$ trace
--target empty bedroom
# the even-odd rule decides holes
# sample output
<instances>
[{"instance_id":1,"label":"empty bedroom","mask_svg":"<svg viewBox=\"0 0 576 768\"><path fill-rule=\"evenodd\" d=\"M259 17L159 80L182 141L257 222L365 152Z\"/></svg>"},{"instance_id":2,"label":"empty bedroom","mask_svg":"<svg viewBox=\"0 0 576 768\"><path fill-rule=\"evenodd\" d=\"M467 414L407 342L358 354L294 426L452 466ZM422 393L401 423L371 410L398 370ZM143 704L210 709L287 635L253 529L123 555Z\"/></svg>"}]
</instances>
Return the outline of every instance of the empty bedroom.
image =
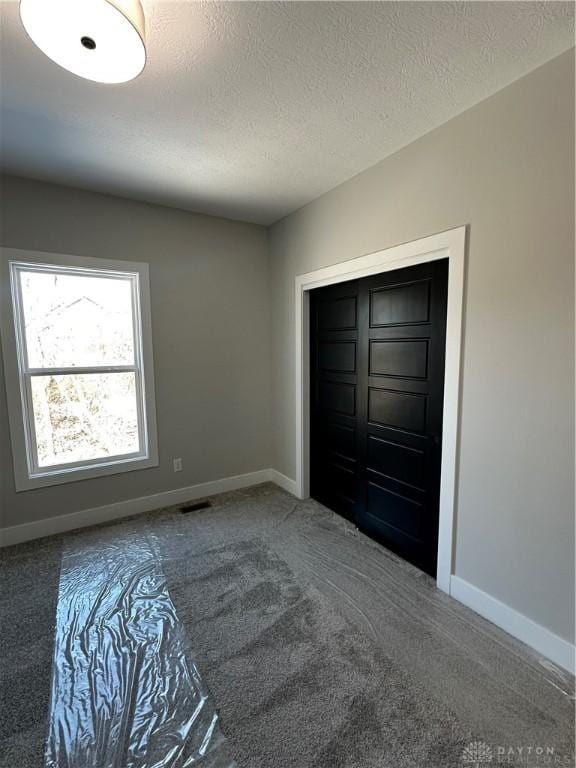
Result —
<instances>
[{"instance_id":1,"label":"empty bedroom","mask_svg":"<svg viewBox=\"0 0 576 768\"><path fill-rule=\"evenodd\" d=\"M575 5L570 2L289 2L231 2L151 0L0 0L0 768L393 768L574 767L575 635L575 272Z\"/></svg>"}]
</instances>

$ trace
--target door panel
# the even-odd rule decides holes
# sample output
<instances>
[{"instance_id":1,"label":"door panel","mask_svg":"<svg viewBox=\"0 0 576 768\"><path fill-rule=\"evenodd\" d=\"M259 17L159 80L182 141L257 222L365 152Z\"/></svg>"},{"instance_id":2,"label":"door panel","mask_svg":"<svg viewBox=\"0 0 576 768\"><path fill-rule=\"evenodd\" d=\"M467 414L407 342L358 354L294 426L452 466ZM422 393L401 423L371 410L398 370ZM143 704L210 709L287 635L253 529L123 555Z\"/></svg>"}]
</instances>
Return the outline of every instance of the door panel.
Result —
<instances>
[{"instance_id":1,"label":"door panel","mask_svg":"<svg viewBox=\"0 0 576 768\"><path fill-rule=\"evenodd\" d=\"M402 537L409 536L418 541L422 533L423 526L422 503L400 493L396 493L374 482L368 482L368 492L367 517L374 517L376 524L383 528L389 537L394 538L398 533ZM386 516L384 520L381 514L382 508L386 508Z\"/></svg>"},{"instance_id":2,"label":"door panel","mask_svg":"<svg viewBox=\"0 0 576 768\"><path fill-rule=\"evenodd\" d=\"M429 280L424 280L418 282L398 284L378 288L370 291L370 327L376 327L390 325L428 322L429 318L430 299Z\"/></svg>"},{"instance_id":3,"label":"door panel","mask_svg":"<svg viewBox=\"0 0 576 768\"><path fill-rule=\"evenodd\" d=\"M426 398L420 395L391 391L369 387L368 421L380 425L402 430L420 433L424 431L426 423Z\"/></svg>"},{"instance_id":4,"label":"door panel","mask_svg":"<svg viewBox=\"0 0 576 768\"><path fill-rule=\"evenodd\" d=\"M428 363L428 341L420 339L405 340L395 339L389 340L371 340L370 345L370 375L407 378L426 378Z\"/></svg>"},{"instance_id":5,"label":"door panel","mask_svg":"<svg viewBox=\"0 0 576 768\"><path fill-rule=\"evenodd\" d=\"M401 483L407 484L422 489L425 483L425 451L382 439L374 435L368 435L367 468L386 476Z\"/></svg>"},{"instance_id":6,"label":"door panel","mask_svg":"<svg viewBox=\"0 0 576 768\"><path fill-rule=\"evenodd\" d=\"M320 446L323 451L327 451L348 459L353 460L355 456L356 431L355 428L343 424L326 422L320 425L320 431L317 436Z\"/></svg>"},{"instance_id":7,"label":"door panel","mask_svg":"<svg viewBox=\"0 0 576 768\"><path fill-rule=\"evenodd\" d=\"M354 373L356 369L356 343L352 341L321 341L318 346L318 369L325 371L331 371L349 373Z\"/></svg>"},{"instance_id":8,"label":"door panel","mask_svg":"<svg viewBox=\"0 0 576 768\"><path fill-rule=\"evenodd\" d=\"M319 382L319 400L320 406L323 410L344 415L355 416L355 386L350 384L324 381Z\"/></svg>"},{"instance_id":9,"label":"door panel","mask_svg":"<svg viewBox=\"0 0 576 768\"><path fill-rule=\"evenodd\" d=\"M318 330L330 331L337 330L352 330L356 329L356 296L344 296L328 297L320 300L317 312L318 322Z\"/></svg>"},{"instance_id":10,"label":"door panel","mask_svg":"<svg viewBox=\"0 0 576 768\"><path fill-rule=\"evenodd\" d=\"M356 281L331 287L311 295L311 418L311 431L314 436L311 445L311 495L326 505L349 519L354 519L359 481L358 474L357 447L358 441L357 431L358 287Z\"/></svg>"},{"instance_id":11,"label":"door panel","mask_svg":"<svg viewBox=\"0 0 576 768\"><path fill-rule=\"evenodd\" d=\"M311 291L311 496L355 522L362 529L429 573L435 574L437 549L448 261L442 260Z\"/></svg>"}]
</instances>

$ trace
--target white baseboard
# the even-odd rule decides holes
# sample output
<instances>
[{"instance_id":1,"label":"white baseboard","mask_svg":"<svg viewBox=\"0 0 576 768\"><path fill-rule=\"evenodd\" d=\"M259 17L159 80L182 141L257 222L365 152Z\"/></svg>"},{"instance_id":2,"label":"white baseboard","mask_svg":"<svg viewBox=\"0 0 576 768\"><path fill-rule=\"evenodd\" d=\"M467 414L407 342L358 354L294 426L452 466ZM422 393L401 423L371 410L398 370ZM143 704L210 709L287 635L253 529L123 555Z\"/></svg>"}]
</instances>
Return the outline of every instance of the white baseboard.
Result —
<instances>
[{"instance_id":1,"label":"white baseboard","mask_svg":"<svg viewBox=\"0 0 576 768\"><path fill-rule=\"evenodd\" d=\"M105 522L209 496L228 491L235 490L266 482L273 482L293 494L296 483L272 468L208 482L93 508L83 510L73 513L0 529L0 546L8 546Z\"/></svg>"},{"instance_id":2,"label":"white baseboard","mask_svg":"<svg viewBox=\"0 0 576 768\"><path fill-rule=\"evenodd\" d=\"M293 495L298 497L297 489L297 485L295 481L274 469L269 470L270 474L269 480Z\"/></svg>"},{"instance_id":3,"label":"white baseboard","mask_svg":"<svg viewBox=\"0 0 576 768\"><path fill-rule=\"evenodd\" d=\"M541 654L571 673L575 675L575 658L576 650L575 646L507 605L457 576L452 575L450 582L450 595L510 634L528 645Z\"/></svg>"}]
</instances>

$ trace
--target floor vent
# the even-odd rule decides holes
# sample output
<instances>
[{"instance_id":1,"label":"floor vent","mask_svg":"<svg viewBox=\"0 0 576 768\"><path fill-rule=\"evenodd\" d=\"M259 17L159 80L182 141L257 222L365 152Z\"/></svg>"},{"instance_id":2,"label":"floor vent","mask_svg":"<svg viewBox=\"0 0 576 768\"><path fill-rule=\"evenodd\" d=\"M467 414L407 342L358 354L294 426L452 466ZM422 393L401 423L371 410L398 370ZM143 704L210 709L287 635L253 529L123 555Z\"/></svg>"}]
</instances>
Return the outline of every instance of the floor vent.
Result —
<instances>
[{"instance_id":1,"label":"floor vent","mask_svg":"<svg viewBox=\"0 0 576 768\"><path fill-rule=\"evenodd\" d=\"M182 513L186 513L193 512L205 509L210 508L212 505L210 501L203 501L197 503L189 504L182 506L180 509Z\"/></svg>"}]
</instances>

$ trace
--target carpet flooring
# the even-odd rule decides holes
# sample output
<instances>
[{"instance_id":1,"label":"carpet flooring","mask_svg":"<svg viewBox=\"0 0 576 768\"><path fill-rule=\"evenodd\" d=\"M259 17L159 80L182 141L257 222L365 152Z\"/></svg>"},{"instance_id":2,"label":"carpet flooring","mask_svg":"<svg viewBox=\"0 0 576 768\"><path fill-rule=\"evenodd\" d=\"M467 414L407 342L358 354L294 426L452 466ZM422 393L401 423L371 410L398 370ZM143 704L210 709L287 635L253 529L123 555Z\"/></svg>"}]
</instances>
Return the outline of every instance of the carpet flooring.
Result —
<instances>
[{"instance_id":1,"label":"carpet flooring","mask_svg":"<svg viewBox=\"0 0 576 768\"><path fill-rule=\"evenodd\" d=\"M240 768L453 768L490 762L517 766L574 765L574 679L435 588L434 581L355 530L353 526L312 500L300 502L270 483L211 498L212 508L183 515L176 507L103 526L9 548L2 553L0 609L1 625L0 767L43 768L62 548L81 548L88 537L154 534L171 600L188 637L194 660L216 706L228 750ZM109 768L105 766L65 766L69 768Z\"/></svg>"}]
</instances>

